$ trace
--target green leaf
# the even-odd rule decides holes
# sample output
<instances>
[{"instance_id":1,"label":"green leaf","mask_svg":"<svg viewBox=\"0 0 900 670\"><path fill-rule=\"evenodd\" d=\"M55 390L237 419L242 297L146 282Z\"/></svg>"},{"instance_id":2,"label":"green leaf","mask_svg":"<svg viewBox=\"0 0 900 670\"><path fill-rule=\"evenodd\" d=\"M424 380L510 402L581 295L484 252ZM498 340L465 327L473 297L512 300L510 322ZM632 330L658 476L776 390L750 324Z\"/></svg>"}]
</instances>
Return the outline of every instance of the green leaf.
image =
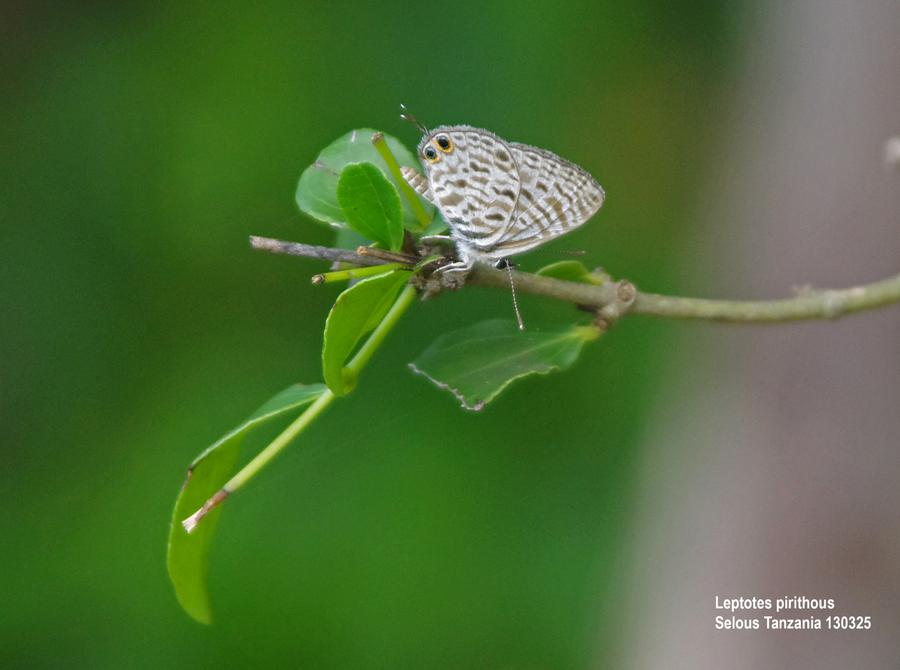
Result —
<instances>
[{"instance_id":1,"label":"green leaf","mask_svg":"<svg viewBox=\"0 0 900 670\"><path fill-rule=\"evenodd\" d=\"M597 338L600 332L593 326L572 325L543 330L530 329L520 332L514 322L505 320L488 320L469 327L442 335L415 361L409 364L410 368L439 387L452 393L466 410L479 411L513 381L532 374L545 374L570 367L577 358L584 344Z\"/></svg>"},{"instance_id":2,"label":"green leaf","mask_svg":"<svg viewBox=\"0 0 900 670\"><path fill-rule=\"evenodd\" d=\"M403 241L402 208L400 197L396 189L376 166L369 163L354 163L346 166L341 173L337 188L337 197L348 225L362 235L386 248L396 251L400 249Z\"/></svg>"},{"instance_id":3,"label":"green leaf","mask_svg":"<svg viewBox=\"0 0 900 670\"><path fill-rule=\"evenodd\" d=\"M437 235L445 233L449 228L449 226L442 216L439 211L435 211L433 219L427 228L421 233L424 235Z\"/></svg>"},{"instance_id":4,"label":"green leaf","mask_svg":"<svg viewBox=\"0 0 900 670\"><path fill-rule=\"evenodd\" d=\"M360 339L376 327L389 310L402 287L408 282L411 272L404 270L395 271L358 281L339 295L326 320L322 356L324 380L334 394L340 396L350 392L355 384L355 379L350 378L344 366Z\"/></svg>"},{"instance_id":5,"label":"green leaf","mask_svg":"<svg viewBox=\"0 0 900 670\"><path fill-rule=\"evenodd\" d=\"M275 395L240 425L225 435L199 455L189 467L187 477L176 500L168 539L167 567L178 601L186 612L197 621L207 624L211 622L211 611L207 585L209 549L221 509L216 507L189 535L180 522L198 509L227 482L235 467L241 442L253 428L310 404L325 392L324 384L303 385L296 384Z\"/></svg>"},{"instance_id":6,"label":"green leaf","mask_svg":"<svg viewBox=\"0 0 900 670\"><path fill-rule=\"evenodd\" d=\"M587 269L581 262L572 260L564 260L546 266L538 270L536 274L553 278L570 281L599 285L603 283L602 278L588 271Z\"/></svg>"},{"instance_id":7,"label":"green leaf","mask_svg":"<svg viewBox=\"0 0 900 670\"><path fill-rule=\"evenodd\" d=\"M317 220L339 227L347 226L346 218L337 198L337 189L339 178L344 167L351 163L369 162L378 167L390 181L390 176L386 165L370 140L376 131L365 127L350 132L334 141L320 153L316 161L302 173L296 193L296 201L301 210ZM421 170L421 165L415 156L397 138L384 134L387 144L399 164ZM402 202L403 213L403 226L412 231L419 231L422 227L408 202ZM434 208L430 203L422 202L429 217L434 217Z\"/></svg>"},{"instance_id":8,"label":"green leaf","mask_svg":"<svg viewBox=\"0 0 900 670\"><path fill-rule=\"evenodd\" d=\"M355 251L357 247L370 245L371 241L350 228L341 227L336 229L334 246L341 249L346 249L351 251Z\"/></svg>"}]
</instances>

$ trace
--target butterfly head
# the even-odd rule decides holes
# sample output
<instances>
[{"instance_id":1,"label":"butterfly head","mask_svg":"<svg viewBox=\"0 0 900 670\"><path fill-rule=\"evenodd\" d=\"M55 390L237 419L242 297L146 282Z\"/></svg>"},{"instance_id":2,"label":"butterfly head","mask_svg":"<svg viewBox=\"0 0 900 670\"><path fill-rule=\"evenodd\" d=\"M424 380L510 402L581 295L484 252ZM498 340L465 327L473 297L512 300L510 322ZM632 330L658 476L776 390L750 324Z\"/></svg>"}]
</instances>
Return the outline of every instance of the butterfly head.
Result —
<instances>
[{"instance_id":1,"label":"butterfly head","mask_svg":"<svg viewBox=\"0 0 900 670\"><path fill-rule=\"evenodd\" d=\"M426 133L418 145L418 153L421 161L427 172L439 166L449 170L455 168L461 159L461 148L466 141L458 127L442 126Z\"/></svg>"},{"instance_id":2,"label":"butterfly head","mask_svg":"<svg viewBox=\"0 0 900 670\"><path fill-rule=\"evenodd\" d=\"M430 172L433 166L440 164L444 167L450 168L456 163L454 155L457 147L457 141L463 139L458 131L462 129L461 127L443 126L433 130L429 130L414 116L408 110L405 105L401 104L401 118L416 126L424 134L418 146L418 153L426 172Z\"/></svg>"}]
</instances>

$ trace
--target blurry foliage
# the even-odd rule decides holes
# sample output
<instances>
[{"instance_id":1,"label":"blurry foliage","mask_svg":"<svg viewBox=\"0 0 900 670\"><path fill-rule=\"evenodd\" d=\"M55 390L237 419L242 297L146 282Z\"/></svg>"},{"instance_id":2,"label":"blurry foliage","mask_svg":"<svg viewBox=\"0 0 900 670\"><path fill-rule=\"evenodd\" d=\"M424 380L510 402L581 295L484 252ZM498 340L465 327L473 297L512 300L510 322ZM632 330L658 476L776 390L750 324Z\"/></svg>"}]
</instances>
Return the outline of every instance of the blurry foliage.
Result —
<instances>
[{"instance_id":1,"label":"blurry foliage","mask_svg":"<svg viewBox=\"0 0 900 670\"><path fill-rule=\"evenodd\" d=\"M677 324L623 321L571 371L513 388L484 415L466 414L404 370L403 364L444 333L509 312L508 293L472 290L416 306L374 361L358 389L240 498L224 516L210 579L219 614L215 627L203 628L186 618L171 594L160 546L184 463L279 387L320 377L321 321L337 291L308 287L315 262L251 254L245 242L249 232L330 245L334 234L297 217L291 197L297 175L330 140L349 127L378 124L413 142L416 135L396 118L397 102L407 102L427 124L467 122L557 152L594 173L610 197L594 221L568 238L522 259L526 271L557 259L554 249L585 248L586 261L654 289L675 291L693 278L675 266L697 236L690 217L704 160L724 106L716 104L735 21L720 3L459 4L440 14L426 4L358 5L270 3L248 10L233 4L6 6L0 26L1 279L4 290L0 326L4 463L3 573L7 582L0 656L6 666L173 667L586 667L600 654L615 659L619 582L635 447ZM571 308L523 296L528 323L571 319ZM279 428L276 424L245 437L250 454Z\"/></svg>"}]
</instances>

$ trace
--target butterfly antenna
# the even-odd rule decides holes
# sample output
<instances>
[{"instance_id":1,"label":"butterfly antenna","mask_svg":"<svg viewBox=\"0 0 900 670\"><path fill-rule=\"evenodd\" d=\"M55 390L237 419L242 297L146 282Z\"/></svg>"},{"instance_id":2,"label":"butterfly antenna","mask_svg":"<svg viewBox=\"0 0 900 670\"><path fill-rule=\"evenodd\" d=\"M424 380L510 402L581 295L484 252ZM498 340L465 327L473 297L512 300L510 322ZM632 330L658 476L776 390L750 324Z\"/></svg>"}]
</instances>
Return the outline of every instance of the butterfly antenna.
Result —
<instances>
[{"instance_id":1,"label":"butterfly antenna","mask_svg":"<svg viewBox=\"0 0 900 670\"><path fill-rule=\"evenodd\" d=\"M558 255L573 256L582 256L586 255L586 251L577 249L565 249L561 250L551 250L550 252L554 253Z\"/></svg>"},{"instance_id":2,"label":"butterfly antenna","mask_svg":"<svg viewBox=\"0 0 900 670\"><path fill-rule=\"evenodd\" d=\"M507 259L506 263L506 267L510 283L513 305L519 330L521 331L525 329L518 305L514 280L512 272L512 265Z\"/></svg>"},{"instance_id":3,"label":"butterfly antenna","mask_svg":"<svg viewBox=\"0 0 900 670\"><path fill-rule=\"evenodd\" d=\"M403 103L401 103L400 106L401 111L400 118L412 124L417 128L424 134L427 135L428 134L428 130L416 117L412 115Z\"/></svg>"}]
</instances>

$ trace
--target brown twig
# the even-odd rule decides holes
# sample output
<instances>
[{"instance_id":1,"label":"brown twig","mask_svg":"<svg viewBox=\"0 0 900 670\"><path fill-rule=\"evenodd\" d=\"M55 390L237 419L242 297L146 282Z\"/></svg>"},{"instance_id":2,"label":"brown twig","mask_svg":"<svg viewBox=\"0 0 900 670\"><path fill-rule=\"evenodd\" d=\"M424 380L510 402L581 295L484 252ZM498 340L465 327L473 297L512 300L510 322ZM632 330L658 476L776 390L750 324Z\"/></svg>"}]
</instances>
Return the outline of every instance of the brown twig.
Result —
<instances>
[{"instance_id":1,"label":"brown twig","mask_svg":"<svg viewBox=\"0 0 900 670\"><path fill-rule=\"evenodd\" d=\"M618 305L615 319L626 311L635 314L644 314L670 318L752 323L766 323L816 319L833 319L844 315L900 302L900 275L863 285L844 289L808 290L794 297L771 300L722 300L669 296L638 291L630 282L604 282L598 285L560 280L528 273L514 272L515 285L518 291L547 297L601 310ZM251 237L251 245L255 249L334 261L339 260L360 265L377 265L388 261L370 254L362 255L347 250L313 246L258 237ZM466 280L467 285L494 287L508 289L510 280L506 272L477 264ZM387 252L395 262L402 257ZM401 262L410 262L409 258L403 256ZM630 295L623 300L623 290Z\"/></svg>"},{"instance_id":2,"label":"brown twig","mask_svg":"<svg viewBox=\"0 0 900 670\"><path fill-rule=\"evenodd\" d=\"M385 262L375 257L364 257L352 251L279 240L270 238L255 236L250 236L250 244L253 249L273 253L305 257L337 262L344 262L366 266L378 265Z\"/></svg>"},{"instance_id":3,"label":"brown twig","mask_svg":"<svg viewBox=\"0 0 900 670\"><path fill-rule=\"evenodd\" d=\"M401 263L409 265L413 265L417 263L419 259L418 257L396 252L365 246L359 246L356 250L357 255L363 256L369 258L379 259L382 263Z\"/></svg>"}]
</instances>

